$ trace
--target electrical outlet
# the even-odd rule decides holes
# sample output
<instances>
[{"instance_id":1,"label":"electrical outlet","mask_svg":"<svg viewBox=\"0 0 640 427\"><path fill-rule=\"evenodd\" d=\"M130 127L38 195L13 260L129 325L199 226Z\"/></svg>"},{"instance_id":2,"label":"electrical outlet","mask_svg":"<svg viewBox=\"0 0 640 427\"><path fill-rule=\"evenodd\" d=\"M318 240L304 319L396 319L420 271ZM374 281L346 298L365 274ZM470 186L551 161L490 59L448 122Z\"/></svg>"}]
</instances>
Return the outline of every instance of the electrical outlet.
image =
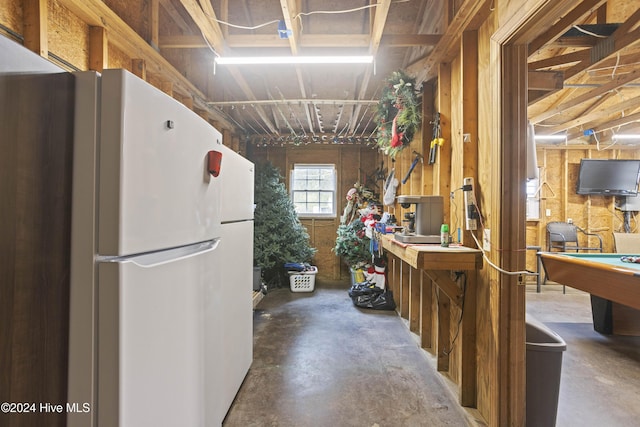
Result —
<instances>
[{"instance_id":1,"label":"electrical outlet","mask_svg":"<svg viewBox=\"0 0 640 427\"><path fill-rule=\"evenodd\" d=\"M491 250L490 237L490 229L483 229L483 248L485 251L489 251Z\"/></svg>"}]
</instances>

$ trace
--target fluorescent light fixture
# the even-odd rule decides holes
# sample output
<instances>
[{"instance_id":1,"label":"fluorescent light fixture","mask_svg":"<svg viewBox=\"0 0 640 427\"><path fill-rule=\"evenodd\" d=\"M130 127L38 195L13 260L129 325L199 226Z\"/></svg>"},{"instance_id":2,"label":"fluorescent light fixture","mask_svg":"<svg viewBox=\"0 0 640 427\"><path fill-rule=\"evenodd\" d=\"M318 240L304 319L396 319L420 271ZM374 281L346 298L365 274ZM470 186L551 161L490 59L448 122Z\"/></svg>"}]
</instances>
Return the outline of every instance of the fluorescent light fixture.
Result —
<instances>
[{"instance_id":1,"label":"fluorescent light fixture","mask_svg":"<svg viewBox=\"0 0 640 427\"><path fill-rule=\"evenodd\" d=\"M567 137L565 136L567 135L535 135L535 140L546 141L565 141Z\"/></svg>"},{"instance_id":2,"label":"fluorescent light fixture","mask_svg":"<svg viewBox=\"0 0 640 427\"><path fill-rule=\"evenodd\" d=\"M225 65L258 65L281 64L368 64L373 62L373 56L367 56L274 56L252 57L215 57L216 64Z\"/></svg>"},{"instance_id":3,"label":"fluorescent light fixture","mask_svg":"<svg viewBox=\"0 0 640 427\"><path fill-rule=\"evenodd\" d=\"M614 134L612 138L616 140L639 140L640 138L640 134Z\"/></svg>"}]
</instances>

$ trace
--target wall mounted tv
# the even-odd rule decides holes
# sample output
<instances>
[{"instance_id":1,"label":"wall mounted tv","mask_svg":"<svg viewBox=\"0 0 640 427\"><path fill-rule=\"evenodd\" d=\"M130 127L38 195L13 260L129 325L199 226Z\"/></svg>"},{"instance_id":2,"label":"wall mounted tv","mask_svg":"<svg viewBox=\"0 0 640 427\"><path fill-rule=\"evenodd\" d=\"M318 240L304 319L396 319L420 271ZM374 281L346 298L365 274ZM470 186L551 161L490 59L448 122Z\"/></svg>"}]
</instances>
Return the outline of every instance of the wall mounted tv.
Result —
<instances>
[{"instance_id":1,"label":"wall mounted tv","mask_svg":"<svg viewBox=\"0 0 640 427\"><path fill-rule=\"evenodd\" d=\"M589 159L581 159L577 189L577 194L586 195L606 195L619 196L634 195L638 194L638 181L640 174L640 160L611 160Z\"/></svg>"}]
</instances>

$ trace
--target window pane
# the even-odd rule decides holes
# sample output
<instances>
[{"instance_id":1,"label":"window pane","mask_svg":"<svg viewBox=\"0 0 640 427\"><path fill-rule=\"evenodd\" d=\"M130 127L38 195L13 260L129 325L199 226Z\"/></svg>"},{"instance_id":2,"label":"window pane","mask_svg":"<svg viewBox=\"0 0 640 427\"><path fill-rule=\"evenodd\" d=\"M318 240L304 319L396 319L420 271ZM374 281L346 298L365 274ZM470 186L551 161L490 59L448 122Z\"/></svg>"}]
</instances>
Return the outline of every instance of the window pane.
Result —
<instances>
[{"instance_id":1,"label":"window pane","mask_svg":"<svg viewBox=\"0 0 640 427\"><path fill-rule=\"evenodd\" d=\"M294 203L298 204L299 203L306 203L306 193L304 192L294 192L293 195L293 199Z\"/></svg>"},{"instance_id":2,"label":"window pane","mask_svg":"<svg viewBox=\"0 0 640 427\"><path fill-rule=\"evenodd\" d=\"M527 197L526 204L526 219L540 219L540 183L539 179L531 179L526 182L526 193Z\"/></svg>"},{"instance_id":3,"label":"window pane","mask_svg":"<svg viewBox=\"0 0 640 427\"><path fill-rule=\"evenodd\" d=\"M328 192L322 192L320 195L320 201L323 203L327 204L331 204L333 201L333 194Z\"/></svg>"}]
</instances>

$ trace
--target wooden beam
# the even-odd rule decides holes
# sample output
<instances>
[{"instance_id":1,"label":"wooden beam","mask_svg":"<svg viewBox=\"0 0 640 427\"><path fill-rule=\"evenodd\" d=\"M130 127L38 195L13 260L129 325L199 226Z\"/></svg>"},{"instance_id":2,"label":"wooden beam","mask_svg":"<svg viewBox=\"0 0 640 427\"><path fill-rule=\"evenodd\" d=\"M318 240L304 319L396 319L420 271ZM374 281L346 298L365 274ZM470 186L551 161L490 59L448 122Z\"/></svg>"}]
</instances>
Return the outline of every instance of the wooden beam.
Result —
<instances>
[{"instance_id":1,"label":"wooden beam","mask_svg":"<svg viewBox=\"0 0 640 427\"><path fill-rule=\"evenodd\" d=\"M209 2L205 1L204 11L195 0L180 0L181 3L202 32L203 35L213 47L219 55L223 53L227 50L220 26L218 25L216 16ZM242 74L238 68L234 66L226 66L227 70L243 93L248 100L254 100L257 98ZM256 112L264 123L272 133L279 134L278 130L274 127L272 122L267 116L262 107L256 107Z\"/></svg>"},{"instance_id":2,"label":"wooden beam","mask_svg":"<svg viewBox=\"0 0 640 427\"><path fill-rule=\"evenodd\" d=\"M462 35L460 50L460 55L462 59L461 74L461 85L460 90L462 97L462 142L463 151L462 162L462 177L473 177L474 182L478 183L478 68L478 44L477 31L465 31ZM465 230L462 235L462 243L466 246L474 247L474 242L470 231Z\"/></svg>"},{"instance_id":3,"label":"wooden beam","mask_svg":"<svg viewBox=\"0 0 640 427\"><path fill-rule=\"evenodd\" d=\"M146 64L144 59L132 59L132 64L131 69L133 74L134 74L145 81L147 77L146 74Z\"/></svg>"},{"instance_id":4,"label":"wooden beam","mask_svg":"<svg viewBox=\"0 0 640 427\"><path fill-rule=\"evenodd\" d=\"M463 292L455 281L450 278L450 271L446 270L423 270L426 275L434 282L436 282L437 286L445 293L456 306L461 307L463 299Z\"/></svg>"},{"instance_id":5,"label":"wooden beam","mask_svg":"<svg viewBox=\"0 0 640 427\"><path fill-rule=\"evenodd\" d=\"M422 285L421 298L421 322L420 329L421 347L425 349L432 349L433 345L433 341L432 341L434 333L433 322L433 285L431 280L425 273L422 269L421 280Z\"/></svg>"},{"instance_id":6,"label":"wooden beam","mask_svg":"<svg viewBox=\"0 0 640 427\"><path fill-rule=\"evenodd\" d=\"M223 54L226 50L225 41L214 11L209 1L198 2L197 0L181 0L179 1L201 31L203 35L214 48L218 54Z\"/></svg>"},{"instance_id":7,"label":"wooden beam","mask_svg":"<svg viewBox=\"0 0 640 427\"><path fill-rule=\"evenodd\" d=\"M452 103L451 99L452 81L452 72L450 63L441 63L438 68L437 91L436 89L437 97L435 101L435 107L436 111L440 112L440 119L441 135L444 140L442 147L438 147L439 155L433 169L433 174L434 190L438 192L433 194L448 195L451 188L452 137L452 125L451 121L452 113ZM463 212L459 210L460 218L444 217L449 219L449 224L455 224L459 220L464 222Z\"/></svg>"},{"instance_id":8,"label":"wooden beam","mask_svg":"<svg viewBox=\"0 0 640 427\"><path fill-rule=\"evenodd\" d=\"M438 288L436 291L438 308L437 313L438 336L437 337L437 370L440 372L448 372L450 367L450 355L452 351L450 338L451 310L451 304L448 296Z\"/></svg>"},{"instance_id":9,"label":"wooden beam","mask_svg":"<svg viewBox=\"0 0 640 427\"><path fill-rule=\"evenodd\" d=\"M297 40L297 45L301 48L328 47L337 49L348 48L365 48L369 46L371 37L367 34L301 34ZM233 34L226 37L226 43L229 48L241 48L274 47L284 48L290 45L288 40L280 38L275 34ZM201 48L208 47L200 35L186 35L172 35L160 36L160 46L164 48Z\"/></svg>"},{"instance_id":10,"label":"wooden beam","mask_svg":"<svg viewBox=\"0 0 640 427\"><path fill-rule=\"evenodd\" d=\"M379 0L375 9L373 24L371 30L371 37L369 49L369 53L375 57L378 51L382 37L383 32L387 19L391 3L391 0Z\"/></svg>"},{"instance_id":11,"label":"wooden beam","mask_svg":"<svg viewBox=\"0 0 640 427\"><path fill-rule=\"evenodd\" d=\"M640 41L640 27L636 28L640 20L640 7L610 36L599 41L597 45L590 49L590 53L589 57L565 71L565 78L570 78L573 76L597 67L602 63L622 50L635 44Z\"/></svg>"},{"instance_id":12,"label":"wooden beam","mask_svg":"<svg viewBox=\"0 0 640 427\"><path fill-rule=\"evenodd\" d=\"M435 34L398 34L394 35L382 35L381 44L386 47L400 47L423 46L435 46L441 39L443 35Z\"/></svg>"},{"instance_id":13,"label":"wooden beam","mask_svg":"<svg viewBox=\"0 0 640 427\"><path fill-rule=\"evenodd\" d=\"M229 0L221 0L220 5L220 14L221 20L225 22L229 22ZM221 27L223 35L228 44L228 39L229 35L228 26L224 25L226 26ZM247 15L248 22L252 22L250 14L246 6L246 2L242 2L243 6Z\"/></svg>"},{"instance_id":14,"label":"wooden beam","mask_svg":"<svg viewBox=\"0 0 640 427\"><path fill-rule=\"evenodd\" d=\"M525 253L522 249L526 244L525 230L526 218L524 201L526 197L524 186L526 169L527 93L527 64L528 50L526 45L508 45L502 47L500 77L501 84L499 141L494 146L492 157L495 161L492 177L498 184L498 197L492 198L491 211L493 215L492 235L501 250L492 250L491 255L497 257L497 265L508 271L519 271L525 268ZM498 389L493 397L499 401L499 418L495 425L524 425L525 415L525 298L525 286L519 286L515 276L500 275L498 291L496 322L494 332L497 339L498 365Z\"/></svg>"},{"instance_id":15,"label":"wooden beam","mask_svg":"<svg viewBox=\"0 0 640 427\"><path fill-rule=\"evenodd\" d=\"M150 22L150 37L149 41L150 45L156 49L160 48L159 47L159 0L150 0L149 18Z\"/></svg>"},{"instance_id":16,"label":"wooden beam","mask_svg":"<svg viewBox=\"0 0 640 427\"><path fill-rule=\"evenodd\" d=\"M159 45L158 46L163 49L172 49L176 48L183 49L208 48L207 44L201 35L166 35L162 36L159 36L158 41Z\"/></svg>"},{"instance_id":17,"label":"wooden beam","mask_svg":"<svg viewBox=\"0 0 640 427\"><path fill-rule=\"evenodd\" d=\"M532 90L555 91L563 89L564 83L564 76L563 72L553 71L528 71L528 89Z\"/></svg>"},{"instance_id":18,"label":"wooden beam","mask_svg":"<svg viewBox=\"0 0 640 427\"><path fill-rule=\"evenodd\" d=\"M420 270L414 268L410 268L410 293L409 326L410 331L419 334L420 332L421 304L421 293L422 289L421 280L422 275Z\"/></svg>"},{"instance_id":19,"label":"wooden beam","mask_svg":"<svg viewBox=\"0 0 640 427\"><path fill-rule=\"evenodd\" d=\"M559 55L555 55L551 57L536 61L528 63L528 68L531 70L537 70L547 68L557 67L586 60L589 56L589 52L586 50L579 50L581 51L572 52L567 54Z\"/></svg>"},{"instance_id":20,"label":"wooden beam","mask_svg":"<svg viewBox=\"0 0 640 427\"><path fill-rule=\"evenodd\" d=\"M467 30L477 30L481 24L485 21L491 12L491 5L494 0L466 0L458 9L438 44L434 47L430 55L423 59L417 61L407 67L407 72L416 76L418 82L427 81L437 76L437 64L444 62L450 62L456 56L459 51L459 44L462 33Z\"/></svg>"},{"instance_id":21,"label":"wooden beam","mask_svg":"<svg viewBox=\"0 0 640 427\"><path fill-rule=\"evenodd\" d=\"M24 0L23 5L23 24L24 46L44 58L48 58L48 13L47 0Z\"/></svg>"},{"instance_id":22,"label":"wooden beam","mask_svg":"<svg viewBox=\"0 0 640 427\"><path fill-rule=\"evenodd\" d=\"M593 128L594 132L600 132L611 129L631 123L635 122L640 121L640 111L620 118L616 120L608 120L600 125ZM582 134L582 132L574 132L567 135L567 139L574 139L580 137Z\"/></svg>"},{"instance_id":23,"label":"wooden beam","mask_svg":"<svg viewBox=\"0 0 640 427\"><path fill-rule=\"evenodd\" d=\"M371 37L369 47L369 54L375 57L377 54L391 3L391 0L382 0L378 2L373 15L373 21L371 27ZM369 66L365 72L360 85L360 90L357 96L357 100L364 100L373 72L373 66ZM348 127L348 133L353 133L357 125L358 118L360 115L361 105L356 105Z\"/></svg>"},{"instance_id":24,"label":"wooden beam","mask_svg":"<svg viewBox=\"0 0 640 427\"><path fill-rule=\"evenodd\" d=\"M608 0L585 0L577 4L575 8L565 15L557 22L546 31L535 39L529 44L529 55L533 54L545 45L559 38L577 22L579 22Z\"/></svg>"},{"instance_id":25,"label":"wooden beam","mask_svg":"<svg viewBox=\"0 0 640 427\"><path fill-rule=\"evenodd\" d=\"M187 34L191 33L192 29L190 25L188 24L180 13L176 8L172 2L172 0L159 0L162 6L175 24L181 29L183 33Z\"/></svg>"},{"instance_id":26,"label":"wooden beam","mask_svg":"<svg viewBox=\"0 0 640 427\"><path fill-rule=\"evenodd\" d=\"M625 109L637 107L640 103L640 96L636 96L625 100L612 106L596 108L588 112L582 112L577 118L565 122L561 124L549 127L545 127L540 134L553 134L573 128L584 128L588 129L593 127L591 122L603 117L608 117L618 112L622 113ZM609 96L613 96L611 92L600 99L608 99Z\"/></svg>"},{"instance_id":27,"label":"wooden beam","mask_svg":"<svg viewBox=\"0 0 640 427\"><path fill-rule=\"evenodd\" d=\"M89 68L94 71L101 72L106 68L108 68L108 40L105 27L101 27L91 26L89 33Z\"/></svg>"},{"instance_id":28,"label":"wooden beam","mask_svg":"<svg viewBox=\"0 0 640 427\"><path fill-rule=\"evenodd\" d=\"M291 35L287 38L293 56L298 54L298 38L300 34L300 26L299 21L294 17L298 15L298 9L296 0L280 0L280 4L286 28L291 31Z\"/></svg>"},{"instance_id":29,"label":"wooden beam","mask_svg":"<svg viewBox=\"0 0 640 427\"><path fill-rule=\"evenodd\" d=\"M209 110L212 116L221 122L225 127L234 128L235 126L216 110L208 107L201 91L197 88L170 63L143 39L103 2L99 0L59 0L60 4L64 6L90 26L103 27L109 31L109 42L129 57L134 58L145 59L147 72L158 76L162 79L170 79L175 85L174 89L184 95L193 94L195 106Z\"/></svg>"},{"instance_id":30,"label":"wooden beam","mask_svg":"<svg viewBox=\"0 0 640 427\"><path fill-rule=\"evenodd\" d=\"M545 46L556 48L590 48L596 45L599 39L599 38L593 36L585 35L584 36L566 37L561 37Z\"/></svg>"},{"instance_id":31,"label":"wooden beam","mask_svg":"<svg viewBox=\"0 0 640 427\"><path fill-rule=\"evenodd\" d=\"M621 75L613 79L608 83L584 93L545 111L530 119L532 123L536 124L566 110L581 104L591 99L604 94L610 91L618 88L628 83L640 80L640 69L636 69L627 74Z\"/></svg>"}]
</instances>

